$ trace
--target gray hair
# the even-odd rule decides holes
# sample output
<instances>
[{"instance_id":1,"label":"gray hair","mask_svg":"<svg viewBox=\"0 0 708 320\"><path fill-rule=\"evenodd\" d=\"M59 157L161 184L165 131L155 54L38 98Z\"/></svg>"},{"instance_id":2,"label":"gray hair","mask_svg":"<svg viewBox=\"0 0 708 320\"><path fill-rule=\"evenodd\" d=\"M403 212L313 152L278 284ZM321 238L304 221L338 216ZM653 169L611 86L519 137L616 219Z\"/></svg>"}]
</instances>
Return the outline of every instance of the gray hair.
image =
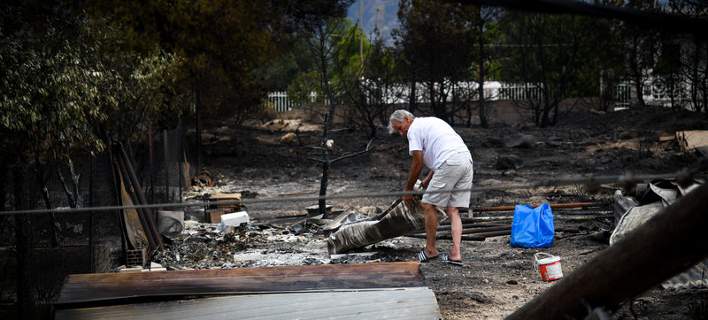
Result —
<instances>
[{"instance_id":1,"label":"gray hair","mask_svg":"<svg viewBox=\"0 0 708 320\"><path fill-rule=\"evenodd\" d=\"M415 119L415 116L410 112L406 110L402 109L399 109L394 111L391 115L389 119L389 124L388 126L389 134L394 134L395 132L394 127L393 129L392 122L395 121L401 123L403 122L405 118Z\"/></svg>"}]
</instances>

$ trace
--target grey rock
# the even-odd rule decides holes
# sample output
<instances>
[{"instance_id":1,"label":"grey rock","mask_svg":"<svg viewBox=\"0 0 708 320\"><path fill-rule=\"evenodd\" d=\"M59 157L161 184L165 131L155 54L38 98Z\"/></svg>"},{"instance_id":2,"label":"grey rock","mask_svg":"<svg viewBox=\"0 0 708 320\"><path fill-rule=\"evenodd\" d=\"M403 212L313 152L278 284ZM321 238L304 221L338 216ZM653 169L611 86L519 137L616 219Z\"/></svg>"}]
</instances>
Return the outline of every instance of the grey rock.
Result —
<instances>
[{"instance_id":1,"label":"grey rock","mask_svg":"<svg viewBox=\"0 0 708 320\"><path fill-rule=\"evenodd\" d=\"M498 170L515 170L519 168L523 163L522 159L518 156L511 154L506 155L500 155L497 160L494 167Z\"/></svg>"}]
</instances>

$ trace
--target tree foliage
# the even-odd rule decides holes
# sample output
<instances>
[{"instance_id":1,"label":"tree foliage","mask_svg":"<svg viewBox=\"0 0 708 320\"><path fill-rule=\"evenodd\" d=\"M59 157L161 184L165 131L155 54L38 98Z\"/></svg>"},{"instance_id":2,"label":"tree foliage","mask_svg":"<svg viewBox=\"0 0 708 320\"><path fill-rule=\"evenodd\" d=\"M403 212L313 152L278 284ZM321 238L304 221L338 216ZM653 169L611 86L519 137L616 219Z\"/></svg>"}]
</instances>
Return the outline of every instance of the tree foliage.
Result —
<instances>
[{"instance_id":1,"label":"tree foliage","mask_svg":"<svg viewBox=\"0 0 708 320\"><path fill-rule=\"evenodd\" d=\"M599 70L594 68L596 59L595 44L601 42L596 37L594 20L584 17L561 15L530 15L506 14L501 24L507 40L515 45L502 66L502 75L506 81L537 88L540 93L523 100L520 105L530 109L534 122L542 127L556 124L560 103L567 98L588 96L597 92L595 83L599 83Z\"/></svg>"},{"instance_id":2,"label":"tree foliage","mask_svg":"<svg viewBox=\"0 0 708 320\"><path fill-rule=\"evenodd\" d=\"M402 72L408 76L412 83L422 82L426 89L425 95L433 114L449 121L453 120L454 110L448 109L447 101L456 83L460 81L472 79L470 70L475 57L473 47L476 35L476 20L478 16L478 9L472 6L426 0L405 0L400 2L399 14L400 28L394 32L394 39L401 52L401 62ZM417 99L415 91L412 90L410 99Z\"/></svg>"}]
</instances>

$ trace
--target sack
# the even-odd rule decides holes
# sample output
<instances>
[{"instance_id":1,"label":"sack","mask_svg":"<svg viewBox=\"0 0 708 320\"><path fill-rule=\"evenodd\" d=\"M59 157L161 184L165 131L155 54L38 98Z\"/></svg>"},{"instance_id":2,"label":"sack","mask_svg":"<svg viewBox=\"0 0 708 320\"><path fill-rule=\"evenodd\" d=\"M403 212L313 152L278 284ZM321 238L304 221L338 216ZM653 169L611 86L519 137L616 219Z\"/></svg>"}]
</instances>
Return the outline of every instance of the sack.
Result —
<instances>
[{"instance_id":1,"label":"sack","mask_svg":"<svg viewBox=\"0 0 708 320\"><path fill-rule=\"evenodd\" d=\"M515 208L511 232L511 247L534 248L544 248L552 246L554 238L554 226L553 215L549 203L544 203L536 208L534 208L529 205L516 205Z\"/></svg>"}]
</instances>

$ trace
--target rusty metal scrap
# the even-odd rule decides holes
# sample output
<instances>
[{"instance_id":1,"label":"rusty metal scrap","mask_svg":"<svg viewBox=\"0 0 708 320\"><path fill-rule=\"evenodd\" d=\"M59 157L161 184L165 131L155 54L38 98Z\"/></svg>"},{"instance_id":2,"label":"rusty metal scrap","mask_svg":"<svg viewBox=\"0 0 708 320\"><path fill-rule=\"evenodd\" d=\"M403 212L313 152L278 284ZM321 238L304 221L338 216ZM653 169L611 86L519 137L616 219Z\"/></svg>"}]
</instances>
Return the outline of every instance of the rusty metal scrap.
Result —
<instances>
[{"instance_id":1,"label":"rusty metal scrap","mask_svg":"<svg viewBox=\"0 0 708 320\"><path fill-rule=\"evenodd\" d=\"M424 216L418 200L416 200L409 206L403 202L396 202L388 213L379 220L369 221L363 221L344 226L339 230L331 235L327 241L329 254L340 253L353 249L362 247L388 239L408 234L423 229L424 223ZM444 212L438 209L439 222L441 217L445 217Z\"/></svg>"}]
</instances>

